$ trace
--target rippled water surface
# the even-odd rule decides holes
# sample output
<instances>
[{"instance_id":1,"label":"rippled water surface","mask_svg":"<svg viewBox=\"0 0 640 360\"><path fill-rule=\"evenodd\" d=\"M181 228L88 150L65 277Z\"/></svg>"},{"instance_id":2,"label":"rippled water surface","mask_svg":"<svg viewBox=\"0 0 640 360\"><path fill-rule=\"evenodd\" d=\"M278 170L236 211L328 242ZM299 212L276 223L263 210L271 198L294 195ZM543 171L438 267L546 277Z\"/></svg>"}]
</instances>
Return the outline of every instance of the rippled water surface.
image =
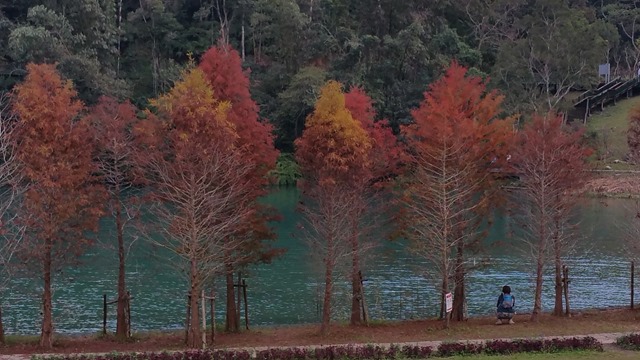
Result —
<instances>
[{"instance_id":1,"label":"rippled water surface","mask_svg":"<svg viewBox=\"0 0 640 360\"><path fill-rule=\"evenodd\" d=\"M253 325L305 323L319 321L321 287L319 273L309 260L308 251L303 239L296 235L299 218L295 211L297 192L293 189L283 189L273 194L266 200L280 209L284 220L276 225L279 237L277 246L287 248L287 253L270 264L253 267L247 275L250 320ZM634 204L627 200L586 200L582 207L580 229L581 236L580 249L567 261L572 279L570 291L573 309L626 305L629 301L629 259L623 248L622 228ZM438 310L438 295L433 282L418 271L420 262L409 254L402 242L392 243L382 242L373 259L368 261L364 272L366 279L365 288L370 317L378 319L403 319L435 316ZM185 315L185 279L166 261L160 259L149 245L139 240L133 245L128 261L127 281L132 295L132 323L134 331L182 328ZM105 293L113 300L116 291L117 257L113 249L103 247L94 249L82 259L83 265L66 271L55 278L54 321L57 332L84 333L99 331L102 323L102 297ZM494 310L495 300L502 285L510 284L517 298L519 311L529 311L532 305L533 277L525 252L513 245L511 220L498 215L491 228L484 255L469 261L478 265L483 258L489 258L491 263L472 272L468 280L468 310L471 315L488 314ZM10 333L37 333L39 326L40 283L26 278L14 280L13 287L3 300L5 329ZM336 292L336 317L347 319L347 308L338 304L350 304L348 284L340 280ZM548 309L552 306L551 285L549 273L543 306ZM101 237L105 241L113 237L109 225L105 220ZM115 308L111 307L109 326L115 329ZM218 322L224 320L222 303L217 309Z\"/></svg>"}]
</instances>

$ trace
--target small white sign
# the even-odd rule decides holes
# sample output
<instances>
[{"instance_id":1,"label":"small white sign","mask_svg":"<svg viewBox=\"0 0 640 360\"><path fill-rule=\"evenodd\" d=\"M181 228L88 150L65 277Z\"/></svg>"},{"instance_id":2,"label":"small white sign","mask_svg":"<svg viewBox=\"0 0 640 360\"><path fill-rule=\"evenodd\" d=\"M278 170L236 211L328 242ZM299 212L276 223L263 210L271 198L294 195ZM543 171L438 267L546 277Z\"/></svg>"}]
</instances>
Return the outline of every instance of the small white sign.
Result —
<instances>
[{"instance_id":1,"label":"small white sign","mask_svg":"<svg viewBox=\"0 0 640 360\"><path fill-rule=\"evenodd\" d=\"M453 307L452 294L449 292L445 294L445 299L446 311L447 313L451 312Z\"/></svg>"}]
</instances>

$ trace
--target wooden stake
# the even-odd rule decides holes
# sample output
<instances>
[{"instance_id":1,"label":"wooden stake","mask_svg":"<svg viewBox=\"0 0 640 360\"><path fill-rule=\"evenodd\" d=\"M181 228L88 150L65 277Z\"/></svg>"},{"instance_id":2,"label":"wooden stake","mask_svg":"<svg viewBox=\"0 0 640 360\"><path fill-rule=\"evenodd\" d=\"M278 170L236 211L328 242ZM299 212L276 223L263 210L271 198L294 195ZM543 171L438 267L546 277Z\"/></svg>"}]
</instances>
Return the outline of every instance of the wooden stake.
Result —
<instances>
[{"instance_id":1,"label":"wooden stake","mask_svg":"<svg viewBox=\"0 0 640 360\"><path fill-rule=\"evenodd\" d=\"M204 288L201 293L201 301L202 321L202 348L205 349L207 344L206 341L206 304L205 293Z\"/></svg>"},{"instance_id":2,"label":"wooden stake","mask_svg":"<svg viewBox=\"0 0 640 360\"><path fill-rule=\"evenodd\" d=\"M106 335L107 333L107 295L105 294L103 294L103 335Z\"/></svg>"},{"instance_id":3,"label":"wooden stake","mask_svg":"<svg viewBox=\"0 0 640 360\"><path fill-rule=\"evenodd\" d=\"M243 278L242 283L243 294L244 304L245 326L246 330L249 330L249 324L248 309L247 296L247 292L246 290L247 286L245 281Z\"/></svg>"},{"instance_id":4,"label":"wooden stake","mask_svg":"<svg viewBox=\"0 0 640 360\"><path fill-rule=\"evenodd\" d=\"M634 309L634 283L635 267L635 263L633 260L631 263L631 271L630 296L631 300L630 307L632 309Z\"/></svg>"},{"instance_id":5,"label":"wooden stake","mask_svg":"<svg viewBox=\"0 0 640 360\"><path fill-rule=\"evenodd\" d=\"M212 347L215 346L215 329L216 325L215 320L215 290L216 289L212 288L211 293L210 305L211 309L211 325L212 323L211 339Z\"/></svg>"},{"instance_id":6,"label":"wooden stake","mask_svg":"<svg viewBox=\"0 0 640 360\"><path fill-rule=\"evenodd\" d=\"M188 341L189 329L190 325L191 305L191 297L189 294L187 297L187 312L185 324L185 345Z\"/></svg>"},{"instance_id":7,"label":"wooden stake","mask_svg":"<svg viewBox=\"0 0 640 360\"><path fill-rule=\"evenodd\" d=\"M131 303L131 298L130 291L127 291L126 300L127 298L127 313L126 311L127 316L128 330L128 334L127 334L130 339L131 335L131 306L130 301Z\"/></svg>"},{"instance_id":8,"label":"wooden stake","mask_svg":"<svg viewBox=\"0 0 640 360\"><path fill-rule=\"evenodd\" d=\"M238 272L237 294L237 304L236 311L237 309L236 316L237 320L236 323L238 326L238 332L239 330L240 319L241 313L241 290L242 292L241 285L241 279L242 275L241 272Z\"/></svg>"}]
</instances>

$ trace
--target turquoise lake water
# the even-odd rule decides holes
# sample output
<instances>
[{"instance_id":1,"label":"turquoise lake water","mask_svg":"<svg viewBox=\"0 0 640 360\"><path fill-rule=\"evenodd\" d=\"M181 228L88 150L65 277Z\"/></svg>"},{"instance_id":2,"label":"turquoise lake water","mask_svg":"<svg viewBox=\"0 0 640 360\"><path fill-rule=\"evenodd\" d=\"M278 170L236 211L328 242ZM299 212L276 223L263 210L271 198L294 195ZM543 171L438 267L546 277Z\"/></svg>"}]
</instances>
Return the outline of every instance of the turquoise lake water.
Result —
<instances>
[{"instance_id":1,"label":"turquoise lake water","mask_svg":"<svg viewBox=\"0 0 640 360\"><path fill-rule=\"evenodd\" d=\"M280 210L283 220L275 225L279 237L275 245L287 249L286 253L269 265L255 266L246 274L251 325L295 324L319 321L322 286L320 272L310 259L306 242L297 234L300 217L295 210L299 195L295 189L281 189L274 192L265 200ZM606 200L588 199L581 205L579 249L567 261L572 279L570 291L573 309L629 305L629 255L624 246L623 229L628 221L633 204L630 200L610 199ZM379 245L364 267L366 297L372 319L407 319L437 316L439 296L433 281L420 272L420 261L411 256L402 241L392 243L379 238ZM83 257L81 266L67 270L54 280L54 325L59 333L90 333L100 331L102 323L102 297L105 292L112 300L116 295L117 254L109 247L96 247ZM182 328L184 323L186 279L166 262L154 255L150 246L141 240L133 245L128 260L127 282L132 295L132 331ZM468 279L468 310L470 315L491 314L494 310L495 300L502 285L509 284L518 300L518 311L529 312L532 306L533 277L526 253L514 245L512 220L497 215L485 244L486 253L469 262L479 261L485 257L491 260L490 264L471 272ZM39 305L41 285L26 277L14 280L11 290L3 298L4 327L8 333L39 333ZM343 279L338 279L334 306L336 319L348 319L349 283ZM550 270L544 296L544 310L552 307L552 287ZM113 237L106 220L99 236L106 241ZM218 322L224 321L223 301L216 310ZM115 308L111 306L110 329L115 330Z\"/></svg>"}]
</instances>

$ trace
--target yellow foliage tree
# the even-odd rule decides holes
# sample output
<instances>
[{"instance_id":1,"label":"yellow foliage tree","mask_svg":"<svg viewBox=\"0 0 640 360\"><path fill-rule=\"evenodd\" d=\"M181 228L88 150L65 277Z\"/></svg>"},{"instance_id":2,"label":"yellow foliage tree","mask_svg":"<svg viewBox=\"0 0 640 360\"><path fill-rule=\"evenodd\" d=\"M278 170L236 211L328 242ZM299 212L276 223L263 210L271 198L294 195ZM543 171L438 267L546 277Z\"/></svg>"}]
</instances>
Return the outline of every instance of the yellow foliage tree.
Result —
<instances>
[{"instance_id":1,"label":"yellow foliage tree","mask_svg":"<svg viewBox=\"0 0 640 360\"><path fill-rule=\"evenodd\" d=\"M253 204L249 195L254 188L249 175L254 167L234 145L237 134L232 123L227 120L228 102L217 100L201 69L193 69L185 72L182 80L176 83L169 93L151 102L158 110L157 118L150 114L148 121L157 125L147 124L140 129L143 139L153 135L147 151L140 153L152 191L154 203L152 207L156 224L153 242L173 253L177 267L188 276L189 305L191 309L188 327L187 346L196 348L202 346L202 330L199 325L198 301L205 285L213 275L223 273L225 254L240 246L232 235L254 213Z\"/></svg>"},{"instance_id":2,"label":"yellow foliage tree","mask_svg":"<svg viewBox=\"0 0 640 360\"><path fill-rule=\"evenodd\" d=\"M313 253L321 259L324 272L325 284L321 332L325 333L328 329L331 313L331 301L333 282L336 267L340 261L347 261L355 250L351 246L357 219L353 214L358 214L363 194L361 190L369 177L369 154L371 147L371 141L368 134L362 127L359 121L355 120L345 105L345 96L338 82L329 81L322 89L314 111L308 118L302 137L296 141L296 156L301 168L304 180L303 188L306 199L302 208Z\"/></svg>"},{"instance_id":3,"label":"yellow foliage tree","mask_svg":"<svg viewBox=\"0 0 640 360\"><path fill-rule=\"evenodd\" d=\"M341 88L341 84L335 81L329 81L322 89L313 113L308 117L302 137L296 141L296 156L303 172L305 180L322 184L335 184L339 182L348 182L361 177L362 173L367 170L369 161L368 157L371 146L370 138L358 121L354 120L351 114L345 106L345 97Z\"/></svg>"}]
</instances>

